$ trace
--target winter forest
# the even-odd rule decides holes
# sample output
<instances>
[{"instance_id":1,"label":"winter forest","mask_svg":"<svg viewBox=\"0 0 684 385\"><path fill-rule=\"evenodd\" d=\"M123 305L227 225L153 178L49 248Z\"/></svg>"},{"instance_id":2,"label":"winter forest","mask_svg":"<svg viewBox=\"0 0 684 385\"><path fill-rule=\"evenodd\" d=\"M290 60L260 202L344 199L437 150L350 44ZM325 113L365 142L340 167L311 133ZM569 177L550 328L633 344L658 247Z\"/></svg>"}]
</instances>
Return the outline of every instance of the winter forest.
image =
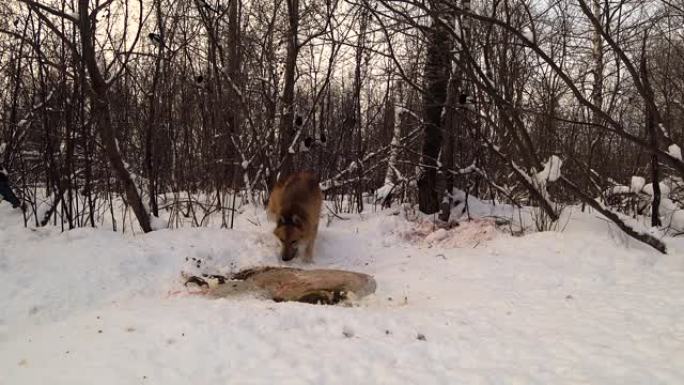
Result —
<instances>
[{"instance_id":1,"label":"winter forest","mask_svg":"<svg viewBox=\"0 0 684 385\"><path fill-rule=\"evenodd\" d=\"M142 231L151 232L161 209L172 213L171 218L191 215L195 226L210 212L220 211L224 226L232 227L231 213L238 201L263 202L278 175L304 168L319 171L325 194L339 212L362 212L367 205L389 205L394 201L418 203L420 211L448 222L456 188L477 197L537 207L539 231L554 226L564 205L581 203L593 207L630 234L664 252L664 245L626 225L620 215L650 215L652 226L677 227L679 195L684 167L679 146L684 128L684 34L684 3L673 1L494 1L490 2L424 1L165 1L40 2L19 0L1 6L2 162L28 205L25 222L73 227L96 226L108 218L116 231L126 229L114 219L114 203L121 198Z\"/></svg>"},{"instance_id":2,"label":"winter forest","mask_svg":"<svg viewBox=\"0 0 684 385\"><path fill-rule=\"evenodd\" d=\"M6 276L0 306L11 310L0 321L0 380L29 385L64 365L22 337L44 335L42 350L57 346L73 355L79 348L62 346L57 334L76 340L91 332L114 352L125 337L96 335L116 323L125 336L147 332L131 350L165 357L154 363L135 362L124 354L96 353L96 347L77 342L93 366L83 372L74 363L54 379L68 383L85 383L85 374L111 373L111 383L180 383L198 374L178 362L199 370L201 360L216 371L198 378L243 383L532 383L671 384L684 382L683 358L684 226L684 0L6 0L0 3L0 177L0 268ZM304 169L315 172L324 199L313 266L357 270L374 276L378 292L351 305L322 311L289 305L266 310L274 304L243 297L210 314L187 290L178 273L189 267L202 283L240 268L283 263L275 257L280 246L264 213L277 180ZM183 322L201 324L213 318L188 352L158 353L188 334ZM355 359L315 368L319 355L300 340L311 341L323 360L343 351ZM252 355L239 358L235 349L211 337L221 329ZM201 355L199 345L215 347L231 365ZM170 310L149 305L176 292ZM301 359L266 357L291 347ZM130 305L124 310L107 306L110 298ZM175 314L182 320L150 331ZM536 318L511 320L521 309ZM341 340L323 348L330 333ZM101 326L100 314L109 314L110 325ZM26 287L33 273L43 282ZM297 330L297 324L318 325L311 330ZM90 292L81 278L103 291ZM582 320L601 329L587 332ZM382 323L383 316L391 318L395 329ZM99 367L108 362L127 371ZM145 325L126 326L136 318Z\"/></svg>"}]
</instances>

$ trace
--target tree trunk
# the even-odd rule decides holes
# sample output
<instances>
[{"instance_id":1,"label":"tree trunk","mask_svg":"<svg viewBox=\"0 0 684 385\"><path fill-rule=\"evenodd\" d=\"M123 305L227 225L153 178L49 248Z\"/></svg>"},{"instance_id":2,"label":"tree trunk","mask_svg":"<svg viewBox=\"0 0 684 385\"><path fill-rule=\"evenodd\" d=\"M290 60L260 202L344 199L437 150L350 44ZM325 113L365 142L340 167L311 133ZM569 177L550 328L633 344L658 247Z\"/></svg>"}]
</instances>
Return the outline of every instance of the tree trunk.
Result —
<instances>
[{"instance_id":1,"label":"tree trunk","mask_svg":"<svg viewBox=\"0 0 684 385\"><path fill-rule=\"evenodd\" d=\"M461 90L461 85L457 75L452 74L450 81L446 105L449 110L445 111L443 125L445 129L446 139L442 156L443 167L450 170L455 169L455 141L456 139L455 132L462 132L459 128L463 123L465 118L456 104L458 101L457 96ZM440 212L439 219L444 222L448 222L451 215L451 210L453 203L454 176L451 172L447 172L445 176L445 190L448 196L443 199L440 205Z\"/></svg>"},{"instance_id":2,"label":"tree trunk","mask_svg":"<svg viewBox=\"0 0 684 385\"><path fill-rule=\"evenodd\" d=\"M439 210L439 195L437 189L437 177L438 159L442 142L441 121L444 105L446 100L449 77L450 49L448 30L437 19L439 14L438 9L434 9L432 25L427 31L427 54L424 72L425 93L423 95L423 122L424 138L421 157L421 173L418 180L419 196L419 211L428 214L433 214Z\"/></svg>"},{"instance_id":3,"label":"tree trunk","mask_svg":"<svg viewBox=\"0 0 684 385\"><path fill-rule=\"evenodd\" d=\"M149 216L143 204L141 197L123 160L116 140L108 97L108 87L99 70L95 53L92 33L93 27L90 20L88 8L89 0L79 0L79 30L82 47L82 57L85 65L90 73L92 94L92 111L107 158L117 177L123 186L125 195L134 212L143 232L152 232Z\"/></svg>"},{"instance_id":4,"label":"tree trunk","mask_svg":"<svg viewBox=\"0 0 684 385\"><path fill-rule=\"evenodd\" d=\"M232 0L229 4L229 35L228 64L230 77L236 87L240 87L240 67L241 63L240 50L240 16L241 0ZM232 134L237 136L239 127L239 111L238 106L240 102L236 90L231 87L229 93L229 105L234 107L229 109L228 123Z\"/></svg>"},{"instance_id":5,"label":"tree trunk","mask_svg":"<svg viewBox=\"0 0 684 385\"><path fill-rule=\"evenodd\" d=\"M240 40L239 42L240 12L241 2L238 0L232 0L229 3L228 18L229 16L228 47L228 69L231 85L228 90L228 101L226 111L227 126L229 131L226 137L226 150L227 158L234 159L240 151L235 147L239 133L239 111L240 99L236 89L240 87ZM237 162L233 161L230 166L231 174L231 185L235 191L236 180L236 173L244 174L248 171L242 168ZM231 215L231 229L233 219L234 211Z\"/></svg>"},{"instance_id":6,"label":"tree trunk","mask_svg":"<svg viewBox=\"0 0 684 385\"><path fill-rule=\"evenodd\" d=\"M299 24L299 0L287 0L289 28L287 40L283 94L281 100L281 114L279 127L280 141L280 160L281 164L279 170L280 175L283 176L290 174L293 170L293 156L289 152L289 148L294 138L294 96L295 86L296 64L299 49L297 37Z\"/></svg>"},{"instance_id":7,"label":"tree trunk","mask_svg":"<svg viewBox=\"0 0 684 385\"><path fill-rule=\"evenodd\" d=\"M601 32L598 28L594 28L592 39L593 80L592 93L592 103L600 109L602 109L603 102L604 52ZM593 0L593 11L595 16L598 20L602 20L600 2L600 0ZM595 124L600 124L601 120L598 113L596 111L592 111L592 122Z\"/></svg>"},{"instance_id":8,"label":"tree trunk","mask_svg":"<svg viewBox=\"0 0 684 385\"><path fill-rule=\"evenodd\" d=\"M363 193L364 189L363 176L363 165L361 162L363 155L363 138L361 96L362 78L361 80L366 29L367 28L368 14L364 8L360 10L359 33L357 39L357 44L355 56L354 96L354 129L356 137L356 142L354 145L356 152L357 172L358 182L355 190L357 210L359 213L363 211Z\"/></svg>"},{"instance_id":9,"label":"tree trunk","mask_svg":"<svg viewBox=\"0 0 684 385\"><path fill-rule=\"evenodd\" d=\"M395 185L398 181L396 171L398 168L398 163L400 150L401 126L401 117L402 107L397 105L398 104L398 100L401 94L401 81L397 81L398 85L393 91L391 103L391 106L393 110L393 119L392 134L389 154L388 165L385 175L384 181L384 185Z\"/></svg>"},{"instance_id":10,"label":"tree trunk","mask_svg":"<svg viewBox=\"0 0 684 385\"><path fill-rule=\"evenodd\" d=\"M600 28L594 28L592 36L592 74L593 78L591 100L598 109L602 109L604 98L603 99L604 67L604 52L602 36ZM591 136L600 135L594 140L588 140L589 146L589 158L587 162L589 169L592 170L602 166L600 161L594 166L594 160L595 154L599 154L599 156L603 156L603 135L595 133L595 128L592 128ZM593 14L600 22L602 19L600 0L593 0ZM591 111L591 121L597 127L602 125L603 121L597 111ZM590 181L586 182L590 185Z\"/></svg>"},{"instance_id":11,"label":"tree trunk","mask_svg":"<svg viewBox=\"0 0 684 385\"><path fill-rule=\"evenodd\" d=\"M160 130L159 124L161 112L160 100L163 92L160 88L161 79L163 71L163 61L165 36L164 25L161 9L161 0L155 0L155 6L157 21L157 30L162 42L157 48L154 71L150 96L150 107L149 120L146 128L145 137L145 143L144 162L146 171L149 199L149 204L152 215L158 216L157 191L157 179L158 157L155 156L154 146L156 142L155 134Z\"/></svg>"},{"instance_id":12,"label":"tree trunk","mask_svg":"<svg viewBox=\"0 0 684 385\"><path fill-rule=\"evenodd\" d=\"M661 199L660 180L660 173L658 157L655 153L658 147L658 133L656 127L656 114L650 102L645 103L645 110L646 126L649 137L649 143L652 151L651 158L651 170L653 198L652 204L651 225L657 227L662 225L659 211ZM643 39L642 50L641 73L642 81L649 96L652 96L652 89L650 85L648 70L648 63L646 53L647 34L645 34Z\"/></svg>"}]
</instances>

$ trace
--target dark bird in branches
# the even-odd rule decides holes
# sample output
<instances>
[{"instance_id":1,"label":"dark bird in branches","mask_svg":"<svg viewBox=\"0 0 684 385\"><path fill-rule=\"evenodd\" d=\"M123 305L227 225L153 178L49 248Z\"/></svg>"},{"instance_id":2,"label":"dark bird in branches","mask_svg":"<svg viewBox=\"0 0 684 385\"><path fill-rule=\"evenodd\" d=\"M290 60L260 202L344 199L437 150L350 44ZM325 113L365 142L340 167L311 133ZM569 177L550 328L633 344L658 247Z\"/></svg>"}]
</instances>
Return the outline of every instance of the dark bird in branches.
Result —
<instances>
[{"instance_id":1,"label":"dark bird in branches","mask_svg":"<svg viewBox=\"0 0 684 385\"><path fill-rule=\"evenodd\" d=\"M149 33L148 36L153 45L158 46L165 47L164 43L160 35L155 33Z\"/></svg>"},{"instance_id":2,"label":"dark bird in branches","mask_svg":"<svg viewBox=\"0 0 684 385\"><path fill-rule=\"evenodd\" d=\"M468 100L468 95L466 94L460 94L459 99L459 104L466 104Z\"/></svg>"},{"instance_id":3,"label":"dark bird in branches","mask_svg":"<svg viewBox=\"0 0 684 385\"><path fill-rule=\"evenodd\" d=\"M314 139L312 137L308 137L304 139L304 144L307 148L311 148L314 143Z\"/></svg>"}]
</instances>

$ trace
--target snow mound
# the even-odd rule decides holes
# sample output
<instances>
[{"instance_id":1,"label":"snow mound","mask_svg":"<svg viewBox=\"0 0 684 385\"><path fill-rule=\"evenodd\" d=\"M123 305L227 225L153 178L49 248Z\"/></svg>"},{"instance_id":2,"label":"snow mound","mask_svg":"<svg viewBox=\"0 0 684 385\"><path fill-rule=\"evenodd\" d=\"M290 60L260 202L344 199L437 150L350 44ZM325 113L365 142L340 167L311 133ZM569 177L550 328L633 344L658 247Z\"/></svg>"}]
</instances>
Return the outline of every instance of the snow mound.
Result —
<instances>
[{"instance_id":1,"label":"snow mound","mask_svg":"<svg viewBox=\"0 0 684 385\"><path fill-rule=\"evenodd\" d=\"M547 182L555 182L561 175L561 171L562 161L557 155L552 155L549 159L544 165L544 169L535 175L536 180L539 185L543 185Z\"/></svg>"},{"instance_id":2,"label":"snow mound","mask_svg":"<svg viewBox=\"0 0 684 385\"><path fill-rule=\"evenodd\" d=\"M381 187L375 191L375 196L374 198L376 202L384 201L387 197L395 189L395 185L394 184L390 182L385 184Z\"/></svg>"},{"instance_id":3,"label":"snow mound","mask_svg":"<svg viewBox=\"0 0 684 385\"><path fill-rule=\"evenodd\" d=\"M643 177L637 176L632 176L631 181L631 183L630 192L635 193L641 192L645 184L645 180Z\"/></svg>"},{"instance_id":4,"label":"snow mound","mask_svg":"<svg viewBox=\"0 0 684 385\"><path fill-rule=\"evenodd\" d=\"M610 188L608 192L608 195L615 195L626 194L630 193L630 187L621 185L617 185Z\"/></svg>"},{"instance_id":5,"label":"snow mound","mask_svg":"<svg viewBox=\"0 0 684 385\"><path fill-rule=\"evenodd\" d=\"M668 147L668 152L671 156L680 160L682 160L682 156L681 149L678 145L674 144L673 144Z\"/></svg>"},{"instance_id":6,"label":"snow mound","mask_svg":"<svg viewBox=\"0 0 684 385\"><path fill-rule=\"evenodd\" d=\"M151 215L149 216L150 220L150 224L153 230L160 230L168 227L168 222L165 220L161 218Z\"/></svg>"},{"instance_id":7,"label":"snow mound","mask_svg":"<svg viewBox=\"0 0 684 385\"><path fill-rule=\"evenodd\" d=\"M411 228L401 232L400 236L404 239L412 243L425 247L456 248L473 247L481 243L493 240L498 233L494 220L490 219L474 219L462 222L458 225L449 229L441 228L436 228L432 221L423 219L417 223Z\"/></svg>"},{"instance_id":8,"label":"snow mound","mask_svg":"<svg viewBox=\"0 0 684 385\"><path fill-rule=\"evenodd\" d=\"M660 191L660 195L663 197L669 196L670 190L669 186L662 182L659 183ZM644 186L642 190L645 193L651 196L653 196L653 185L654 184L650 183Z\"/></svg>"}]
</instances>

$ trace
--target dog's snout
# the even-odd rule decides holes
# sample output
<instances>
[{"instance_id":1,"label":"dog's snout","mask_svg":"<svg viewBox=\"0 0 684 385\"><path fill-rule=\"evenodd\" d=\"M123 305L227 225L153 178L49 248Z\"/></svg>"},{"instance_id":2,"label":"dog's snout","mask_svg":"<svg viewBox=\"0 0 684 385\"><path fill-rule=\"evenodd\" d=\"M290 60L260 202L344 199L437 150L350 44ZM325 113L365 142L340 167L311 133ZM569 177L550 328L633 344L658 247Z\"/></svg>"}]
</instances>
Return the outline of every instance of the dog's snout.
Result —
<instances>
[{"instance_id":1,"label":"dog's snout","mask_svg":"<svg viewBox=\"0 0 684 385\"><path fill-rule=\"evenodd\" d=\"M286 247L284 246L282 251L281 253L281 257L283 261L290 261L295 258L297 254L297 250L296 247L290 246L291 247Z\"/></svg>"}]
</instances>

